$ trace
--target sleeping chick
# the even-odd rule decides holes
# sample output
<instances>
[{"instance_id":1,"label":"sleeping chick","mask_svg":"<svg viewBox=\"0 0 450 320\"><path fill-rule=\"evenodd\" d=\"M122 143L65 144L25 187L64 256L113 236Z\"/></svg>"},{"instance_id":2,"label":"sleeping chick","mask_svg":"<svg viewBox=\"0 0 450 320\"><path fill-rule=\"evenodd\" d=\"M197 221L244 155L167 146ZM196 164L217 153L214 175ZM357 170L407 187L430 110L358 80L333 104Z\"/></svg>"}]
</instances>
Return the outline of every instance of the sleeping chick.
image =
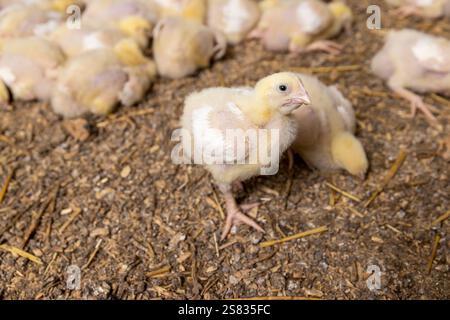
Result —
<instances>
[{"instance_id":1,"label":"sleeping chick","mask_svg":"<svg viewBox=\"0 0 450 320\"><path fill-rule=\"evenodd\" d=\"M143 48L148 47L152 29L158 18L158 8L152 1L140 0L96 0L89 3L82 17L82 25L99 29L108 29L115 28L121 30L126 36L131 37Z\"/></svg>"},{"instance_id":2,"label":"sleeping chick","mask_svg":"<svg viewBox=\"0 0 450 320\"><path fill-rule=\"evenodd\" d=\"M242 41L247 35L257 24L260 16L260 10L258 4L253 0L209 0L208 5L207 24L213 28L221 31L227 36L228 43L232 44L236 44Z\"/></svg>"},{"instance_id":3,"label":"sleeping chick","mask_svg":"<svg viewBox=\"0 0 450 320\"><path fill-rule=\"evenodd\" d=\"M45 10L36 5L29 5L19 3L12 5L7 7L0 12L0 37L16 37L37 35L38 36L43 36L55 30L58 25L62 23L63 17L61 13L55 11Z\"/></svg>"},{"instance_id":4,"label":"sleeping chick","mask_svg":"<svg viewBox=\"0 0 450 320\"><path fill-rule=\"evenodd\" d=\"M112 49L107 48L88 51L69 60L60 73L51 101L52 106L55 112L68 118L80 116L89 112L99 115L105 115L111 112L120 102L127 107L136 103L144 97L150 86L156 74L154 63L143 55L135 42L130 39L123 39Z\"/></svg>"},{"instance_id":5,"label":"sleeping chick","mask_svg":"<svg viewBox=\"0 0 450 320\"><path fill-rule=\"evenodd\" d=\"M399 15L403 17L413 16L411 15L429 18L439 18L445 16L450 17L450 0L385 0L391 5L398 8L392 12L396 15Z\"/></svg>"},{"instance_id":6,"label":"sleeping chick","mask_svg":"<svg viewBox=\"0 0 450 320\"><path fill-rule=\"evenodd\" d=\"M225 36L220 32L195 22L185 20L181 18L172 17L161 20L154 29L153 52L158 71L160 75L174 79L183 77L194 74L199 69L210 66L211 60L217 60L223 57L226 51L227 44Z\"/></svg>"},{"instance_id":7,"label":"sleeping chick","mask_svg":"<svg viewBox=\"0 0 450 320\"><path fill-rule=\"evenodd\" d=\"M222 234L222 240L228 234L233 224L240 222L247 224L258 230L263 231L261 227L241 212L256 205L238 206L230 188L232 184L263 173L263 168L274 166L275 170L265 174L275 174L278 168L278 162L281 155L291 144L295 138L296 130L296 125L291 113L304 104L309 103L309 98L299 78L295 74L283 72L271 75L259 81L254 88L212 88L191 94L185 101L184 112L182 119L183 132L182 137L184 155L195 163L204 165L214 178L225 198L227 217ZM270 136L264 143L263 139L254 138L265 130L269 130ZM271 154L270 162L263 161L263 154ZM217 157L207 160L213 149ZM275 132L279 133L278 137L271 135ZM238 144L245 147L240 149Z\"/></svg>"},{"instance_id":8,"label":"sleeping chick","mask_svg":"<svg viewBox=\"0 0 450 320\"><path fill-rule=\"evenodd\" d=\"M368 168L368 161L363 147L359 140L354 136L355 126L355 118L354 111L349 101L344 98L337 88L333 86L327 87L315 77L303 74L298 74L303 83L305 88L309 95L311 100L311 104L294 111L293 116L297 119L298 130L296 139L291 148L300 155L310 167L317 169L324 172L339 169L344 169L352 174L363 178Z\"/></svg>"},{"instance_id":9,"label":"sleeping chick","mask_svg":"<svg viewBox=\"0 0 450 320\"><path fill-rule=\"evenodd\" d=\"M0 78L11 91L14 99L29 101L37 99L44 101L49 100L56 76L58 67L65 61L65 56L57 45L42 38L36 37L26 37L22 38L9 38L1 40L0 47Z\"/></svg>"},{"instance_id":10,"label":"sleeping chick","mask_svg":"<svg viewBox=\"0 0 450 320\"><path fill-rule=\"evenodd\" d=\"M159 10L159 15L161 19L168 17L180 17L184 19L200 23L204 23L206 12L206 0L154 0L158 4Z\"/></svg>"},{"instance_id":11,"label":"sleeping chick","mask_svg":"<svg viewBox=\"0 0 450 320\"><path fill-rule=\"evenodd\" d=\"M373 72L386 81L391 90L411 103L411 113L413 117L418 109L424 113L428 121L433 125L437 125L437 120L431 111L433 107L426 104L421 97L408 89L421 93L428 92L441 93L445 95L450 95L450 41L444 38L434 36L414 30L408 29L404 29L399 31L393 31L389 32L385 40L384 46L375 56L372 61L371 67Z\"/></svg>"},{"instance_id":12,"label":"sleeping chick","mask_svg":"<svg viewBox=\"0 0 450 320\"><path fill-rule=\"evenodd\" d=\"M343 3L336 1L326 4L319 0L264 0L261 5L263 9L263 13L257 29L251 32L250 37L255 38L260 38L266 49L273 51L288 51L297 53L308 51L323 51L333 54L337 54L342 50L342 46L332 41L326 40L334 37L340 33L343 28L349 29L353 19L351 9Z\"/></svg>"}]
</instances>

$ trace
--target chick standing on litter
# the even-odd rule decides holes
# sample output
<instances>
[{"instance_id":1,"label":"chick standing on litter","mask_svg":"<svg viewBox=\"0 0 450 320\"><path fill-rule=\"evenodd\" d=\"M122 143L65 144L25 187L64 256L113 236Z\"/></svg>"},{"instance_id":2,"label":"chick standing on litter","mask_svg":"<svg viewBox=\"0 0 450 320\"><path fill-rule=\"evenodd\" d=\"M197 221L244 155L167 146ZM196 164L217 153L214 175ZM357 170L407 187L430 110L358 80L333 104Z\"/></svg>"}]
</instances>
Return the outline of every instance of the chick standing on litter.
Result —
<instances>
[{"instance_id":1,"label":"chick standing on litter","mask_svg":"<svg viewBox=\"0 0 450 320\"><path fill-rule=\"evenodd\" d=\"M263 10L261 19L257 28L251 32L250 37L255 38L260 38L266 49L273 51L288 51L296 53L308 51L323 51L333 54L338 54L342 50L342 46L333 41L327 40L338 35L343 28L349 29L353 19L351 9L343 3L336 1L326 4L319 0L266 0L261 3Z\"/></svg>"},{"instance_id":2,"label":"chick standing on litter","mask_svg":"<svg viewBox=\"0 0 450 320\"><path fill-rule=\"evenodd\" d=\"M58 68L65 60L64 54L56 44L38 37L25 37L23 38L9 38L0 40L0 78L3 82L11 91L14 99L29 101L37 99L44 101L48 101L55 82ZM2 99L6 98L3 93Z\"/></svg>"},{"instance_id":3,"label":"chick standing on litter","mask_svg":"<svg viewBox=\"0 0 450 320\"><path fill-rule=\"evenodd\" d=\"M249 142L249 130L254 130L255 135L261 129L274 129L279 130L279 140L274 141L278 146L278 153L274 155L278 161L280 156L291 144L295 138L296 132L296 124L291 114L296 109L305 104L309 103L309 97L300 80L295 74L283 72L271 75L259 81L254 88L212 88L191 94L185 101L184 112L182 119L183 133L183 149L185 156L198 164L203 164L210 171L224 196L226 204L227 218L222 234L222 240L228 234L233 224L240 222L247 224L258 230L263 231L261 227L241 212L256 205L251 205L239 207L236 202L231 189L232 184L237 183L260 174L262 167L268 163L261 163L260 153L277 153L272 144L254 143ZM236 142L232 139L226 139L229 130L244 130L239 136L245 142L246 150L241 154L237 154ZM205 163L206 152L211 149L223 151L224 158L222 162Z\"/></svg>"},{"instance_id":4,"label":"chick standing on litter","mask_svg":"<svg viewBox=\"0 0 450 320\"><path fill-rule=\"evenodd\" d=\"M350 102L346 100L335 86L328 87L321 82L315 77L303 74L298 74L303 83L305 88L309 95L311 100L311 104L298 109L293 112L293 116L297 119L298 129L296 139L291 148L300 155L310 167L315 168L324 172L339 169L344 169L350 173L363 178L368 168L368 161L363 147L359 140L354 136L355 128L355 118L354 111Z\"/></svg>"},{"instance_id":5,"label":"chick standing on litter","mask_svg":"<svg viewBox=\"0 0 450 320\"><path fill-rule=\"evenodd\" d=\"M423 112L429 122L434 125L438 123L432 112L433 107L425 103L421 97L412 91L421 93L430 92L440 93L446 95L450 95L450 41L441 37L436 37L425 33L410 29L404 29L399 31L391 31L386 37L384 46L374 57L371 64L372 70L376 75L387 81L388 86L397 94L410 102L411 106L411 113L413 117L418 109Z\"/></svg>"},{"instance_id":6,"label":"chick standing on litter","mask_svg":"<svg viewBox=\"0 0 450 320\"><path fill-rule=\"evenodd\" d=\"M389 4L398 8L393 11L393 14L402 16L403 17L414 16L418 16L428 18L438 18L446 16L450 18L450 0L386 0Z\"/></svg>"},{"instance_id":7,"label":"chick standing on litter","mask_svg":"<svg viewBox=\"0 0 450 320\"><path fill-rule=\"evenodd\" d=\"M226 35L227 39L230 44L236 44L242 41L247 35L257 24L260 16L260 10L258 4L253 0L209 0L208 5L207 24L211 27L221 31Z\"/></svg>"},{"instance_id":8,"label":"chick standing on litter","mask_svg":"<svg viewBox=\"0 0 450 320\"><path fill-rule=\"evenodd\" d=\"M226 51L227 44L225 36L220 32L195 22L182 19L183 18L170 17L160 21L154 29L153 52L159 75L175 79L194 74L199 69L210 66L211 60L217 60L223 57Z\"/></svg>"},{"instance_id":9,"label":"chick standing on litter","mask_svg":"<svg viewBox=\"0 0 450 320\"><path fill-rule=\"evenodd\" d=\"M154 0L157 4L159 8L159 15L160 19L168 17L179 17L188 20L200 23L204 23L206 12L206 0Z\"/></svg>"},{"instance_id":10,"label":"chick standing on litter","mask_svg":"<svg viewBox=\"0 0 450 320\"><path fill-rule=\"evenodd\" d=\"M88 51L69 60L60 73L51 101L52 106L55 112L69 118L80 116L89 112L99 115L105 115L111 112L120 103L126 106L134 104L143 98L150 86L156 74L154 63L143 55L135 42L130 39L123 39L112 49L107 48Z\"/></svg>"}]
</instances>

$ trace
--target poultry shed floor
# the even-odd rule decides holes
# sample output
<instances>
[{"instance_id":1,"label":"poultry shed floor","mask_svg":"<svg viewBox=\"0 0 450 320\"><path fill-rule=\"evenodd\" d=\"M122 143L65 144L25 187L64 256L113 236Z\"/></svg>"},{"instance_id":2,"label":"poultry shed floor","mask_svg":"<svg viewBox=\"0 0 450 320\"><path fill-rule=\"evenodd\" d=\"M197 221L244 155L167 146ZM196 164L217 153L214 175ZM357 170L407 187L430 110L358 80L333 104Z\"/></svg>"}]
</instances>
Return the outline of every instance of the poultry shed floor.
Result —
<instances>
[{"instance_id":1,"label":"poultry shed floor","mask_svg":"<svg viewBox=\"0 0 450 320\"><path fill-rule=\"evenodd\" d=\"M382 33L366 27L368 1L349 1L355 11L355 23L352 35L342 34L337 40L346 47L338 57L320 53L297 56L267 52L254 40L230 49L225 59L194 77L173 81L159 79L144 102L132 108L120 108L116 114L105 119L90 117L85 120L62 121L44 103L16 103L0 110L0 189L10 181L0 207L0 299L155 299L211 299L282 296L330 299L450 299L450 221L430 224L450 209L449 143L450 101L435 95L428 94L425 100L437 106L443 131L430 127L421 113L413 119L408 118L409 104L390 93L382 81L370 73L370 60L382 44ZM179 127L184 97L192 91L212 86L231 86L252 85L261 77L280 70L312 72L327 84L336 84L354 104L358 121L357 133L367 150L370 166L366 179L361 180L340 172L325 176L310 170L298 157L291 172L284 157L278 175L254 178L244 183L245 191L238 198L240 202L262 201L262 205L251 213L267 231L264 235L242 225L222 243L218 241L224 221L222 215L223 201L209 174L202 167L172 164L170 154L177 142L170 139L172 132ZM383 1L373 1L382 7L382 29L411 27L450 38L450 24L443 20L399 19L390 13ZM323 226L327 231L265 247L261 243ZM367 207L366 202L380 186L384 187ZM359 198L354 200L329 186L334 186ZM388 182L386 177L396 170L396 174Z\"/></svg>"}]
</instances>

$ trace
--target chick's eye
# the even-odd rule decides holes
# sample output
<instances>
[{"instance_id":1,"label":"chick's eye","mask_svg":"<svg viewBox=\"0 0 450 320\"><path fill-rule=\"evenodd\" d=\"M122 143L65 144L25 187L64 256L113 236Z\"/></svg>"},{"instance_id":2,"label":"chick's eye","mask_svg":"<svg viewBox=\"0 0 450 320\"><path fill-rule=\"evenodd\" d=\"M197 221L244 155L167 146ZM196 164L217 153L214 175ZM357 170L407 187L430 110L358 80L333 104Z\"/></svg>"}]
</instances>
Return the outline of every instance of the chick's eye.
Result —
<instances>
[{"instance_id":1,"label":"chick's eye","mask_svg":"<svg viewBox=\"0 0 450 320\"><path fill-rule=\"evenodd\" d=\"M278 90L281 92L286 92L288 90L288 86L284 84L278 86Z\"/></svg>"}]
</instances>

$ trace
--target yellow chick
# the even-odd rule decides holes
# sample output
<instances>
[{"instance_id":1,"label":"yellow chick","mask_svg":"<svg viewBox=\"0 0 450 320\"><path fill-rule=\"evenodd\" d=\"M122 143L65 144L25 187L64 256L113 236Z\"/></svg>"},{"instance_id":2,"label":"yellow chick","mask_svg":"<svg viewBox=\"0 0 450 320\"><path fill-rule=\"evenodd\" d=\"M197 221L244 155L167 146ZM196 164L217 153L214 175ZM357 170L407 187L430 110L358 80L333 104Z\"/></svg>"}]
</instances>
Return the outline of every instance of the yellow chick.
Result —
<instances>
[{"instance_id":1,"label":"yellow chick","mask_svg":"<svg viewBox=\"0 0 450 320\"><path fill-rule=\"evenodd\" d=\"M273 51L288 51L298 53L308 51L323 51L333 54L337 54L342 50L342 46L333 41L328 40L338 35L343 28L349 28L353 20L353 16L350 8L342 2L334 1L327 4L319 0L267 0L262 2L261 6L264 10L261 19L257 28L251 32L250 37L255 38L259 38L267 49Z\"/></svg>"},{"instance_id":2,"label":"yellow chick","mask_svg":"<svg viewBox=\"0 0 450 320\"><path fill-rule=\"evenodd\" d=\"M0 44L0 79L10 90L14 99L29 101L37 99L44 101L49 100L59 66L65 61L65 57L63 53L57 45L42 38L36 37L26 37L22 38L11 38L3 39Z\"/></svg>"},{"instance_id":3,"label":"yellow chick","mask_svg":"<svg viewBox=\"0 0 450 320\"><path fill-rule=\"evenodd\" d=\"M136 43L130 39L123 39L112 49L107 48L88 51L69 60L60 73L51 101L52 106L55 112L67 118L76 117L89 113L100 115L105 115L113 111L116 106L120 103L126 106L134 104L143 99L156 75L156 69L154 63L142 54Z\"/></svg>"},{"instance_id":4,"label":"yellow chick","mask_svg":"<svg viewBox=\"0 0 450 320\"><path fill-rule=\"evenodd\" d=\"M153 35L153 52L159 75L166 77L175 79L194 74L199 69L208 67L212 60L217 60L223 57L226 51L227 44L225 36L221 32L202 25L196 22L184 20L183 18L170 17L160 21L155 28Z\"/></svg>"},{"instance_id":5,"label":"yellow chick","mask_svg":"<svg viewBox=\"0 0 450 320\"><path fill-rule=\"evenodd\" d=\"M344 98L337 88L333 86L327 87L314 76L302 74L297 74L303 82L304 86L310 97L311 101L310 105L298 109L293 112L293 115L297 121L298 129L296 139L291 148L300 155L310 167L317 169L324 172L340 169L344 169L353 175L363 178L368 168L368 161L363 147L359 140L354 136L355 128L355 118L354 111L350 102Z\"/></svg>"},{"instance_id":6,"label":"yellow chick","mask_svg":"<svg viewBox=\"0 0 450 320\"><path fill-rule=\"evenodd\" d=\"M374 57L371 64L373 73L386 81L389 88L401 97L409 101L411 105L411 115L413 118L417 110L422 111L431 125L439 127L438 122L432 111L434 107L427 104L423 101L422 97L414 93L434 92L446 95L450 95L450 41L442 37L438 37L418 31L410 29L404 29L389 32L386 37L384 46Z\"/></svg>"},{"instance_id":7,"label":"yellow chick","mask_svg":"<svg viewBox=\"0 0 450 320\"><path fill-rule=\"evenodd\" d=\"M221 31L227 36L228 43L232 44L236 44L242 41L247 35L258 23L260 15L260 10L258 4L253 0L209 0L208 5L207 24L213 28Z\"/></svg>"},{"instance_id":8,"label":"yellow chick","mask_svg":"<svg viewBox=\"0 0 450 320\"><path fill-rule=\"evenodd\" d=\"M82 26L86 26L99 29L108 29L115 28L121 30L126 36L131 37L143 48L148 47L151 34L154 25L158 19L158 8L152 1L140 0L98 0L90 2L85 11L82 18Z\"/></svg>"},{"instance_id":9,"label":"yellow chick","mask_svg":"<svg viewBox=\"0 0 450 320\"><path fill-rule=\"evenodd\" d=\"M161 19L168 17L180 17L184 19L200 23L204 23L205 18L206 14L206 0L155 0L159 8L159 14Z\"/></svg>"},{"instance_id":10,"label":"yellow chick","mask_svg":"<svg viewBox=\"0 0 450 320\"><path fill-rule=\"evenodd\" d=\"M418 16L428 18L440 18L445 16L450 17L450 0L385 0L391 5L397 7L397 9L393 11L393 15L399 15L402 17L414 16Z\"/></svg>"},{"instance_id":11,"label":"yellow chick","mask_svg":"<svg viewBox=\"0 0 450 320\"><path fill-rule=\"evenodd\" d=\"M196 92L188 96L185 101L184 112L181 120L183 129L182 138L184 157L195 164L204 165L214 178L225 198L227 217L221 238L225 239L233 224L240 222L247 224L258 230L263 232L262 228L242 212L256 205L238 206L231 190L231 185L261 174L267 175L276 174L281 155L291 144L294 140L296 135L296 125L292 112L303 105L309 103L309 97L299 77L292 73L282 72L261 79L254 88L211 88Z\"/></svg>"},{"instance_id":12,"label":"yellow chick","mask_svg":"<svg viewBox=\"0 0 450 320\"><path fill-rule=\"evenodd\" d=\"M38 36L44 36L50 33L57 28L58 25L62 23L63 17L61 13L54 11L45 10L36 5L28 5L19 3L17 4L11 5L4 9L0 14L0 37L16 37L37 35Z\"/></svg>"},{"instance_id":13,"label":"yellow chick","mask_svg":"<svg viewBox=\"0 0 450 320\"><path fill-rule=\"evenodd\" d=\"M6 104L10 101L10 94L8 89L4 82L1 79L0 81L0 106Z\"/></svg>"}]
</instances>

